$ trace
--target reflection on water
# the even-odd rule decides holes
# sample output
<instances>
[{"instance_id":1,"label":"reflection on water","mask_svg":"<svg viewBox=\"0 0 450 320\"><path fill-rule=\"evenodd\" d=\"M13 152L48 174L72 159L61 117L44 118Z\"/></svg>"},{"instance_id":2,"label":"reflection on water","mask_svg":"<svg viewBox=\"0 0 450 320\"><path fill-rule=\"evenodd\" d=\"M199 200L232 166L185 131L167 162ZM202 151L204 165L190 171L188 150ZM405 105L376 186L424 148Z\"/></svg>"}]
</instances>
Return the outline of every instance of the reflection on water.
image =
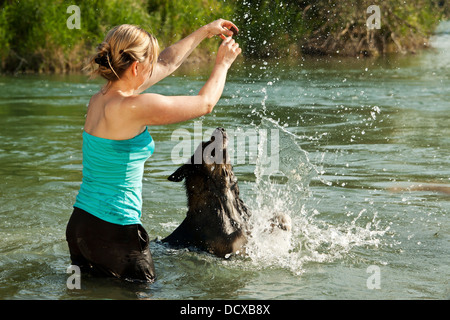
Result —
<instances>
[{"instance_id":1,"label":"reflection on water","mask_svg":"<svg viewBox=\"0 0 450 320\"><path fill-rule=\"evenodd\" d=\"M220 126L235 132L256 129L278 130L280 169L269 176L265 170L267 153L260 151L269 146L269 140L259 139L258 144L259 156L256 163L238 163L234 166L243 199L253 212L254 233L249 244L248 256L221 260L203 253L169 249L157 242L151 244L159 279L152 285L137 286L108 279L82 278L82 291L76 292L66 289L68 252L64 237L65 228L81 179L81 137L87 101L100 85L81 76L40 76L0 77L0 285L0 298L82 299L87 298L148 299L222 298L226 299L393 298L448 298L449 261L449 195L438 190L450 186L450 121L449 24L443 24L432 41L434 49L413 56L366 59L306 58L296 61L252 61L236 64L231 71L223 97L213 113L201 119L203 131ZM186 210L186 199L182 185L167 181L167 177L178 167L171 160L171 151L178 142L170 139L174 129L183 128L193 133L194 122L149 128L156 142L156 151L145 167L143 223L151 237L165 237L183 220ZM185 76L180 72L148 90L169 95L196 93L204 83L206 71L198 70ZM292 216L293 232L268 235L259 229L269 211L282 211ZM367 267L377 265L381 273L381 290L367 289Z\"/></svg>"}]
</instances>

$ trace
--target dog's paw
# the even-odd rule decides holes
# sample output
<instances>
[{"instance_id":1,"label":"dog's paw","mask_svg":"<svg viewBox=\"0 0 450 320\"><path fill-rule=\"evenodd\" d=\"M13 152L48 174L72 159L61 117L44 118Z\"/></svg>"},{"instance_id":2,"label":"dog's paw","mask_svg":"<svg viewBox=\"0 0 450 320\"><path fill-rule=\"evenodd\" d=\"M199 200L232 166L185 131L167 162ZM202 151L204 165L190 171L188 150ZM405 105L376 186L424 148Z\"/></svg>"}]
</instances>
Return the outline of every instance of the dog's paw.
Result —
<instances>
[{"instance_id":1,"label":"dog's paw","mask_svg":"<svg viewBox=\"0 0 450 320\"><path fill-rule=\"evenodd\" d=\"M291 219L289 215L282 213L276 212L273 217L270 221L271 225L271 229L273 230L276 228L286 231L291 231L292 225Z\"/></svg>"}]
</instances>

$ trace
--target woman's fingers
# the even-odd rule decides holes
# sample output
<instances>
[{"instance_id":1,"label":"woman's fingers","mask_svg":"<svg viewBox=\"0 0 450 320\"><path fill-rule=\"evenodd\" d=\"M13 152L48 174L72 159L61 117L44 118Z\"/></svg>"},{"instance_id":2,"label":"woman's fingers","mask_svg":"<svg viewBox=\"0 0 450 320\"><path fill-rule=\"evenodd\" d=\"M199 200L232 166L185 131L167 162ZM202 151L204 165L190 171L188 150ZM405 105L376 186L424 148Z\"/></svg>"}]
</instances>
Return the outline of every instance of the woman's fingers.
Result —
<instances>
[{"instance_id":1,"label":"woman's fingers","mask_svg":"<svg viewBox=\"0 0 450 320\"><path fill-rule=\"evenodd\" d=\"M227 46L231 49L234 49L240 46L239 45L232 37L225 37L224 41L221 43L225 46Z\"/></svg>"},{"instance_id":2,"label":"woman's fingers","mask_svg":"<svg viewBox=\"0 0 450 320\"><path fill-rule=\"evenodd\" d=\"M236 35L239 31L239 30L235 24L230 21L221 19L218 19L210 24L215 31L213 31L213 34L219 35L222 39L225 39L221 36L231 36Z\"/></svg>"},{"instance_id":3,"label":"woman's fingers","mask_svg":"<svg viewBox=\"0 0 450 320\"><path fill-rule=\"evenodd\" d=\"M239 45L232 37L225 37L218 52L218 56L217 57L218 61L222 61L229 65L231 65L236 58L241 52L241 48L240 50Z\"/></svg>"},{"instance_id":4,"label":"woman's fingers","mask_svg":"<svg viewBox=\"0 0 450 320\"><path fill-rule=\"evenodd\" d=\"M232 36L237 34L239 31L238 27L233 23L232 22L227 20L223 20L221 24L222 27L227 29L225 31L225 32L228 36Z\"/></svg>"}]
</instances>

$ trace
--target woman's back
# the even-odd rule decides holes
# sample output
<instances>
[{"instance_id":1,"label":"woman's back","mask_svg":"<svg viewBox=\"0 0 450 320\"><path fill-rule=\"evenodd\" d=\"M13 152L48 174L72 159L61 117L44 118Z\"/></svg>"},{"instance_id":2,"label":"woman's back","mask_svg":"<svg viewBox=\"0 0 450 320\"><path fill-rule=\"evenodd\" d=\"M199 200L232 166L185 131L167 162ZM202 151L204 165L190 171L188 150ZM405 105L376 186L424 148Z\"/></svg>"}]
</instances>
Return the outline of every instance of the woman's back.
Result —
<instances>
[{"instance_id":1,"label":"woman's back","mask_svg":"<svg viewBox=\"0 0 450 320\"><path fill-rule=\"evenodd\" d=\"M123 140L114 140L97 137L83 131L83 179L74 206L84 210L105 221L121 225L134 224L140 224L142 204L142 181L145 161L151 156L154 150L155 144L148 130L144 130L142 133L131 139Z\"/></svg>"},{"instance_id":2,"label":"woman's back","mask_svg":"<svg viewBox=\"0 0 450 320\"><path fill-rule=\"evenodd\" d=\"M84 129L88 133L94 136L114 140L126 140L134 137L143 131L145 127L138 124L130 118L130 106L132 98L120 94L116 92L109 91L105 94L99 92L92 97L89 103Z\"/></svg>"}]
</instances>

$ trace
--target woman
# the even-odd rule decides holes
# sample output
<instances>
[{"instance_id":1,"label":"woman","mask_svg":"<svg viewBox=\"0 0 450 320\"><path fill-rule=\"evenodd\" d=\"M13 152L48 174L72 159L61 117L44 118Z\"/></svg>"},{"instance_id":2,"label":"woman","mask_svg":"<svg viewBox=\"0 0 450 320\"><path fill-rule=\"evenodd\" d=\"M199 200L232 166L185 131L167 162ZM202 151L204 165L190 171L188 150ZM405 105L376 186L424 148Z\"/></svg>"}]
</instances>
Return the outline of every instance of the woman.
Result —
<instances>
[{"instance_id":1,"label":"woman","mask_svg":"<svg viewBox=\"0 0 450 320\"><path fill-rule=\"evenodd\" d=\"M232 38L232 28L237 28L232 22L220 19L204 26L158 54L158 42L153 36L141 28L130 25L120 25L110 30L89 65L92 75L100 75L109 82L90 99L83 134L83 179L66 232L72 263L83 270L124 279L152 282L155 278L155 271L149 247L148 236L140 222L142 203L142 181L144 162L153 154L154 142L146 126L176 123L199 117L211 112L222 94L228 69L241 52L239 46ZM141 92L174 72L204 38L220 35L223 41L218 50L215 65L209 78L198 94L193 96L166 96Z\"/></svg>"}]
</instances>

